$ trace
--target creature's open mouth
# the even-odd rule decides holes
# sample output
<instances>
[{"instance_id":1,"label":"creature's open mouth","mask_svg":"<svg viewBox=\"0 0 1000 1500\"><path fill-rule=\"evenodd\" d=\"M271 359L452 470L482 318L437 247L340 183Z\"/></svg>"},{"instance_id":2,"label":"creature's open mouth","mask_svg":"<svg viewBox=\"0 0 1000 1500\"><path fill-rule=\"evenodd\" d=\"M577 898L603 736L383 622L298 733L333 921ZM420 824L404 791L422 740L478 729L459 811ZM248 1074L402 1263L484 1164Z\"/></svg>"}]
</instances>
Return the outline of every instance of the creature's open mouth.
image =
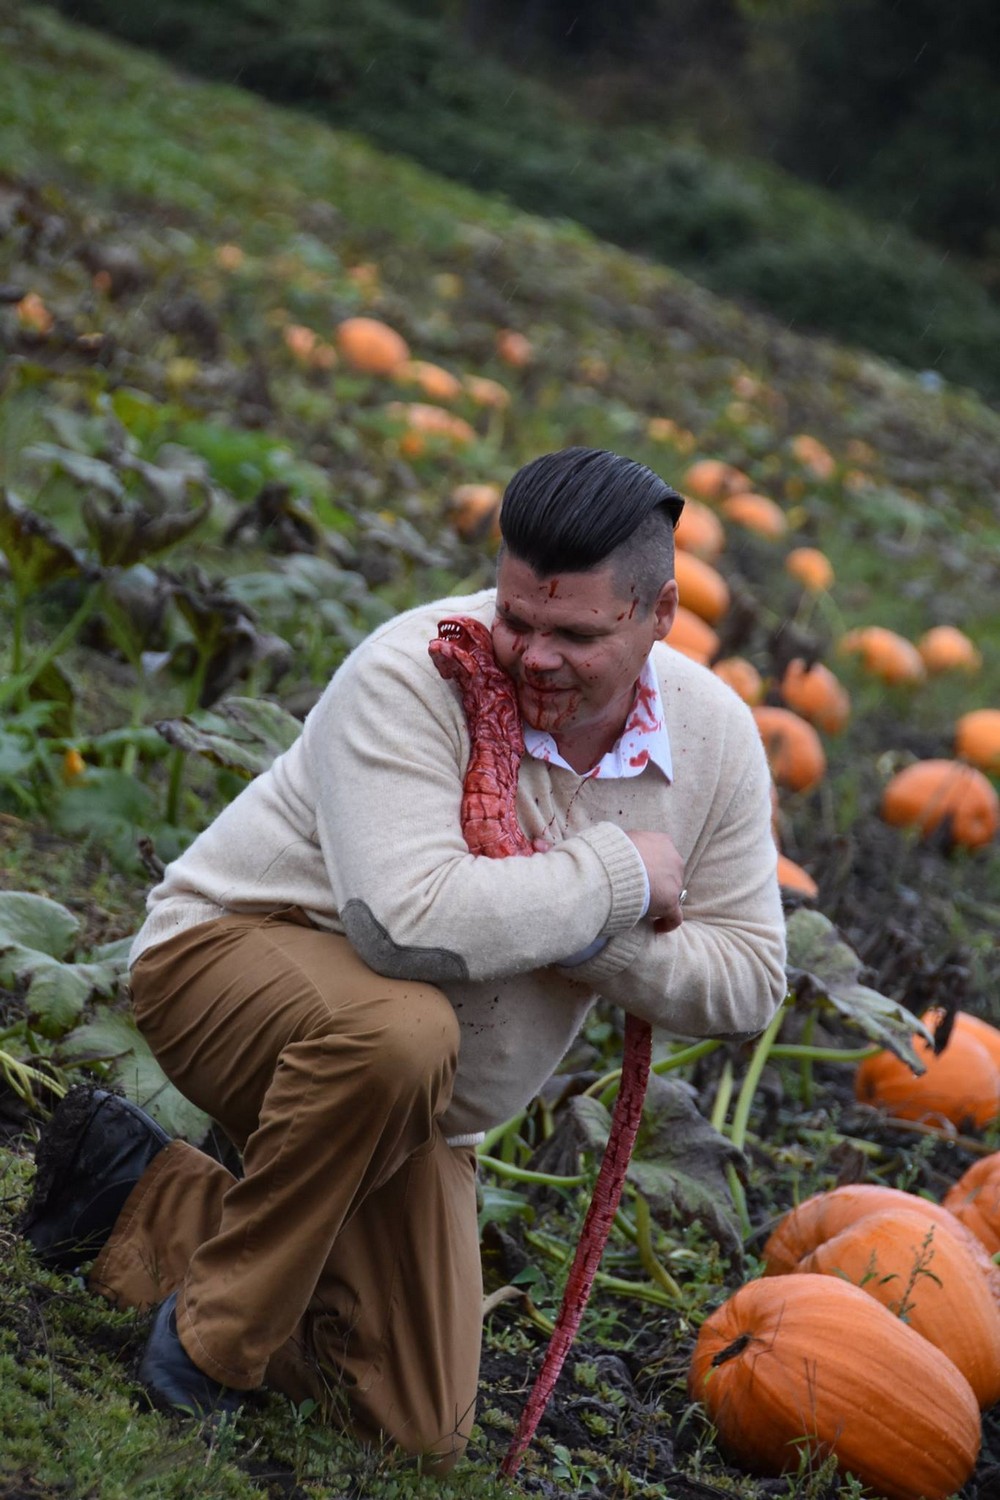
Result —
<instances>
[{"instance_id":1,"label":"creature's open mouth","mask_svg":"<svg viewBox=\"0 0 1000 1500\"><path fill-rule=\"evenodd\" d=\"M464 628L459 621L446 619L439 622L438 629L439 636L446 639L457 639L461 637L464 632Z\"/></svg>"}]
</instances>

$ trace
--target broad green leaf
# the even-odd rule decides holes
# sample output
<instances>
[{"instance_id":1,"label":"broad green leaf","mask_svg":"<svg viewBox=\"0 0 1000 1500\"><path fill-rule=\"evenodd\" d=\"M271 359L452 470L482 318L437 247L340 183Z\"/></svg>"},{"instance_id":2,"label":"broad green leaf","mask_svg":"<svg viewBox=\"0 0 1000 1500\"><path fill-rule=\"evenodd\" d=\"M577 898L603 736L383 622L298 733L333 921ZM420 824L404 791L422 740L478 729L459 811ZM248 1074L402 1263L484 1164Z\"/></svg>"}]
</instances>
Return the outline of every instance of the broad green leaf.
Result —
<instances>
[{"instance_id":1,"label":"broad green leaf","mask_svg":"<svg viewBox=\"0 0 1000 1500\"><path fill-rule=\"evenodd\" d=\"M78 919L59 903L33 893L13 892L0 894L0 983L27 985L25 1006L42 1034L53 1037L63 1034L79 1017L92 995L113 993L124 966L124 959L108 953L97 961L76 963L64 959L80 929Z\"/></svg>"},{"instance_id":2,"label":"broad green leaf","mask_svg":"<svg viewBox=\"0 0 1000 1500\"><path fill-rule=\"evenodd\" d=\"M127 969L129 953L134 939L133 934L101 945L91 951L91 963L113 964L117 973L123 973Z\"/></svg>"},{"instance_id":3,"label":"broad green leaf","mask_svg":"<svg viewBox=\"0 0 1000 1500\"><path fill-rule=\"evenodd\" d=\"M10 984L28 979L29 986L24 1005L31 1018L33 1029L50 1038L60 1037L78 1020L93 990L92 983L75 966L30 949L20 948L7 950L0 958L0 982Z\"/></svg>"},{"instance_id":4,"label":"broad green leaf","mask_svg":"<svg viewBox=\"0 0 1000 1500\"><path fill-rule=\"evenodd\" d=\"M0 730L0 781L7 779L15 780L31 769L35 759L35 752L27 747L25 741L21 735Z\"/></svg>"},{"instance_id":5,"label":"broad green leaf","mask_svg":"<svg viewBox=\"0 0 1000 1500\"><path fill-rule=\"evenodd\" d=\"M189 488L201 489L210 500L209 471L205 460L180 444L166 443L160 447L155 464L132 454L122 455L121 466L138 475L153 494L159 504L173 511L181 510L187 502Z\"/></svg>"},{"instance_id":6,"label":"broad green leaf","mask_svg":"<svg viewBox=\"0 0 1000 1500\"><path fill-rule=\"evenodd\" d=\"M504 1224L515 1218L531 1217L532 1210L523 1193L498 1186L486 1179L480 1185L480 1204L478 1220L481 1235L487 1223Z\"/></svg>"},{"instance_id":7,"label":"broad green leaf","mask_svg":"<svg viewBox=\"0 0 1000 1500\"><path fill-rule=\"evenodd\" d=\"M79 930L80 923L77 917L61 904L49 898L31 893L15 891L0 893L0 951L14 947L22 947L62 959L69 950Z\"/></svg>"},{"instance_id":8,"label":"broad green leaf","mask_svg":"<svg viewBox=\"0 0 1000 1500\"><path fill-rule=\"evenodd\" d=\"M74 728L76 696L73 684L60 661L56 659L48 661L42 668L32 674L29 691L32 699L45 706L47 727L52 734L66 739L72 736Z\"/></svg>"},{"instance_id":9,"label":"broad green leaf","mask_svg":"<svg viewBox=\"0 0 1000 1500\"><path fill-rule=\"evenodd\" d=\"M162 738L152 726L124 726L109 730L94 736L78 737L76 741L77 748L89 759L108 759L120 756L125 749L131 747L143 757L157 759L168 753Z\"/></svg>"},{"instance_id":10,"label":"broad green leaf","mask_svg":"<svg viewBox=\"0 0 1000 1500\"><path fill-rule=\"evenodd\" d=\"M158 817L153 792L136 778L116 769L88 766L86 773L63 790L52 812L52 822L59 832L97 840L109 848L118 863L137 867L137 842L141 835L155 836Z\"/></svg>"},{"instance_id":11,"label":"broad green leaf","mask_svg":"<svg viewBox=\"0 0 1000 1500\"><path fill-rule=\"evenodd\" d=\"M218 765L251 779L268 768L275 758L293 744L301 732L302 723L279 705L268 700L234 697L223 700L212 712L198 712L179 719L158 722L156 728L170 744L189 752L200 754Z\"/></svg>"},{"instance_id":12,"label":"broad green leaf","mask_svg":"<svg viewBox=\"0 0 1000 1500\"><path fill-rule=\"evenodd\" d=\"M106 1010L69 1035L63 1043L64 1050L80 1060L108 1062L114 1079L131 1099L142 1107L170 1134L197 1143L204 1139L212 1123L209 1117L188 1101L167 1079L130 1015Z\"/></svg>"},{"instance_id":13,"label":"broad green leaf","mask_svg":"<svg viewBox=\"0 0 1000 1500\"><path fill-rule=\"evenodd\" d=\"M927 1069L912 1044L916 1035L933 1044L933 1036L920 1020L901 1004L862 983L859 977L864 967L857 955L841 938L833 924L819 912L800 907L787 918L787 967L790 990L797 1002L830 1010L877 1044L890 1050L919 1075Z\"/></svg>"}]
</instances>

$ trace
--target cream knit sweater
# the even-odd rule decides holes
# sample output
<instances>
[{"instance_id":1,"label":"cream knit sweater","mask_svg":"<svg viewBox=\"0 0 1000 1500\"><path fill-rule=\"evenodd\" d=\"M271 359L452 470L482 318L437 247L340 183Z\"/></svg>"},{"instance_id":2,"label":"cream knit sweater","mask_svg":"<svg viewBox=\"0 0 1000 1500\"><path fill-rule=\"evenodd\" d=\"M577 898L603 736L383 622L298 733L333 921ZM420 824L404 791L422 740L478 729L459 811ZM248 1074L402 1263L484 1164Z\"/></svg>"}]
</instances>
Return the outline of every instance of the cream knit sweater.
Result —
<instances>
[{"instance_id":1,"label":"cream knit sweater","mask_svg":"<svg viewBox=\"0 0 1000 1500\"><path fill-rule=\"evenodd\" d=\"M494 860L470 855L462 834L458 810L470 743L457 690L439 676L426 650L442 616L467 613L492 624L494 591L419 606L381 626L341 665L310 715L297 742L244 790L167 870L148 900L148 916L130 958L174 933L223 914L301 907L316 925L345 935L376 972L437 983L456 1009L463 1039L453 1100L442 1126L449 1137L489 1129L524 1107L554 1070L599 994L678 1036L749 1035L763 1029L785 991L784 932L770 822L770 779L757 729L746 706L716 676L660 643L653 647L672 752L674 782L652 766L628 780L590 779L526 756L521 765L517 814L528 837L546 834L556 842L548 853ZM684 860L688 896L682 928L659 936L642 917L645 871L626 828L668 831ZM571 969L559 969L560 960L585 949L598 935L609 939L600 954Z\"/></svg>"}]
</instances>

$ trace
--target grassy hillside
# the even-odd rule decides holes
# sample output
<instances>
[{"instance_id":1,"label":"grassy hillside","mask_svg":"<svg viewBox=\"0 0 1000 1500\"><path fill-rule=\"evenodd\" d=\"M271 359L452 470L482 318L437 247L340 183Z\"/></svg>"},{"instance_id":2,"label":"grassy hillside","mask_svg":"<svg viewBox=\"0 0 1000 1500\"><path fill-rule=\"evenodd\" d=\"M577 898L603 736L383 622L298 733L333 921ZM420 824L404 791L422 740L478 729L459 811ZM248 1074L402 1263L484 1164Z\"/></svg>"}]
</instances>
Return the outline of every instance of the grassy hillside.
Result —
<instances>
[{"instance_id":1,"label":"grassy hillside","mask_svg":"<svg viewBox=\"0 0 1000 1500\"><path fill-rule=\"evenodd\" d=\"M968 385L995 400L1000 391L1000 307L960 263L889 220L870 222L833 196L803 183L762 159L707 150L688 130L595 126L584 98L576 108L561 94L462 43L452 28L392 0L342 0L333 11L323 0L289 0L280 8L249 0L218 0L208 9L197 0L164 0L151 11L106 0L64 0L67 14L146 47L203 76L242 85L341 128L355 129L382 146L480 190L501 193L525 210L580 222L600 236L685 270L705 286L768 310L800 331L820 332Z\"/></svg>"},{"instance_id":2,"label":"grassy hillside","mask_svg":"<svg viewBox=\"0 0 1000 1500\"><path fill-rule=\"evenodd\" d=\"M600 1006L549 1095L491 1141L483 1169L482 1227L488 1286L516 1288L489 1316L480 1420L471 1461L442 1487L333 1436L274 1397L234 1427L210 1432L145 1411L133 1379L148 1320L92 1302L77 1281L44 1274L16 1238L17 1217L31 1183L31 1139L57 1092L81 1070L128 1087L194 1140L206 1127L168 1093L128 1025L121 947L138 924L152 866L176 853L284 740L349 648L393 609L490 580L494 543L489 512L470 520L462 485L499 484L533 455L577 441L631 453L692 494L696 461L722 459L778 506L784 530L769 540L716 508L726 539L716 563L732 595L712 657L740 653L777 704L783 665L796 651L826 659L852 695L849 727L823 737L826 778L780 797L781 846L817 880L812 916L835 923L859 962L827 972L823 940L799 941L799 980L773 1052L719 1048L693 1059L678 1038L659 1037L652 1123L668 1133L678 1157L658 1158L654 1129L643 1147L661 1175L631 1187L576 1354L523 1475L527 1493L641 1496L649 1500L858 1496L859 1486L808 1460L787 1480L760 1482L726 1460L685 1391L686 1362L704 1315L755 1268L767 1226L807 1193L857 1176L939 1198L967 1164L998 1145L997 1129L908 1129L853 1101L853 1063L873 1040L908 1046L913 1013L940 1001L997 1020L1000 857L996 839L974 851L885 825L878 806L890 773L913 760L950 755L959 714L1000 704L1000 415L969 395L748 313L569 224L534 219L240 91L196 82L50 14L0 3L0 552L0 1172L0 1495L173 1496L503 1496L496 1470L553 1313L588 1189L522 1179L581 1158L574 1094L613 1095L621 1018ZM914 640L940 622L961 626L983 654L980 670L887 686L840 649L849 629L878 623ZM408 377L359 372L338 345L337 325L359 312L383 320L456 383L431 397ZM835 581L810 593L786 569L790 550L807 543L828 555ZM983 1456L961 1495L985 1500L1000 1454L995 1418L986 1416ZM400 404L428 401L465 424L428 436Z\"/></svg>"}]
</instances>

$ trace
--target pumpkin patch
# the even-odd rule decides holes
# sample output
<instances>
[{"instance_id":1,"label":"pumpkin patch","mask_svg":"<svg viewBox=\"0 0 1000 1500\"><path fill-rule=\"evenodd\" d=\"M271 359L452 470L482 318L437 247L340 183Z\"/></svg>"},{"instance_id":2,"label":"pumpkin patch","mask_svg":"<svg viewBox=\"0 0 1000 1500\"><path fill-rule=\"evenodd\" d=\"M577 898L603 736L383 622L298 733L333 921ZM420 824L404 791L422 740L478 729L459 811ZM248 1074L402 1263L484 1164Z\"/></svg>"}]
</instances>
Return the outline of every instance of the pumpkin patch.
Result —
<instances>
[{"instance_id":1,"label":"pumpkin patch","mask_svg":"<svg viewBox=\"0 0 1000 1500\"><path fill-rule=\"evenodd\" d=\"M128 1439L163 1447L127 1378L143 1332L35 1271L18 1229L35 1139L61 1088L82 1075L178 1110L168 1083L150 1075L123 1002L123 949L153 876L245 782L292 745L329 676L371 630L421 600L478 594L494 584L502 489L522 462L566 446L609 447L651 467L686 500L674 534L680 609L660 658L668 730L688 711L687 683L723 706L741 733L642 772L671 816L712 761L725 771L718 816L756 821L773 842L749 868L711 839L678 849L687 893L672 932L651 931L635 888L598 954L557 980L585 1019L563 1061L516 1120L497 1121L478 1154L477 1208L485 1283L478 1464L499 1465L569 1274L619 1083L626 1011L657 1011L660 1026L640 1138L586 1315L540 1437L525 1454L525 1493L758 1499L949 1494L983 1500L1000 1464L1000 1405L978 1423L996 1398L1000 1225L998 1000L1000 721L1000 424L974 394L774 323L575 229L476 198L301 115L176 75L66 24L63 6L7 7L2 202L0 580L0 1104L5 1191L0 1197L0 1335L18 1444L12 1483L89 1494L95 1479L35 1465L31 1437L130 1411ZM767 954L781 1008L757 1036L741 1029L745 949L732 954L732 1012L717 1037L697 1034L701 956L724 936L704 879L712 862L719 886L783 914L788 951ZM267 1422L169 1452L198 1473L183 1493L222 1493L268 1463L327 1493L347 1482L316 1421L272 1402ZM540 797L521 808L534 836L559 843L543 895L554 963L570 954L561 872L636 861L625 841L637 783L583 788L563 829ZM767 1308L734 1328L687 1388L687 1361L728 1300ZM377 1499L415 1482L382 1447L350 1467ZM469 871L459 852L415 898L445 901ZM746 770L763 748L773 770L769 804ZM577 837L590 798L608 823L592 842ZM391 809L389 836L410 839L414 809ZM653 548L629 583L658 587ZM917 1032L917 1016L950 1041L937 1055ZM180 1113L170 1126L195 1143L200 1120ZM522 115L518 95L493 128ZM450 960L410 955L428 973ZM479 1042L504 1052L502 1028Z\"/></svg>"}]
</instances>

